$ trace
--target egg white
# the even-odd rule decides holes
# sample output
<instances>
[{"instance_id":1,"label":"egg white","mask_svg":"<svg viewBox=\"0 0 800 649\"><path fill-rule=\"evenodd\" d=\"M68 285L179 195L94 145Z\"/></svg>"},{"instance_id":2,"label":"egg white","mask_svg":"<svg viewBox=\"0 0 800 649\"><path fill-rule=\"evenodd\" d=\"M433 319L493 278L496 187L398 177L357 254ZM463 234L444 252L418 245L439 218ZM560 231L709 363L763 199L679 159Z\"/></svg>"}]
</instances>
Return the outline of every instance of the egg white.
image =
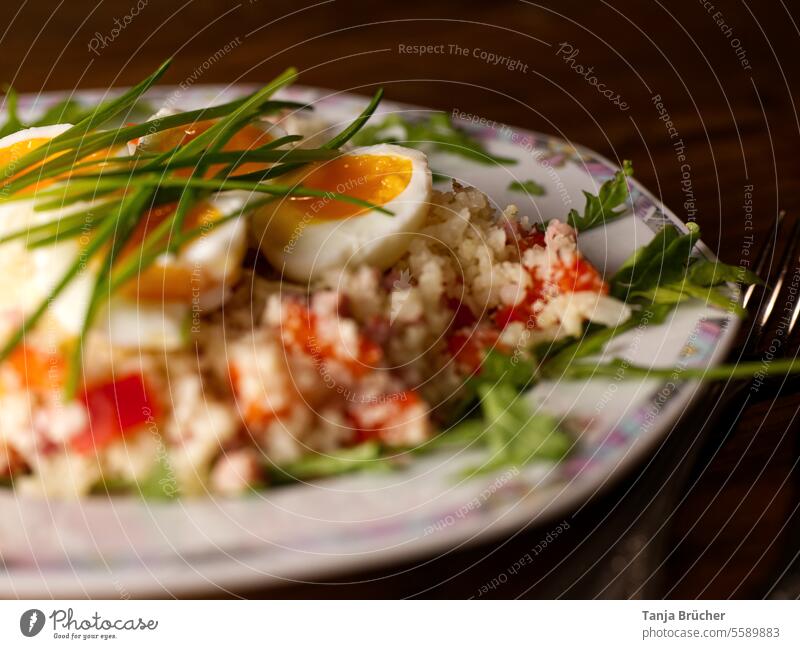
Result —
<instances>
[{"instance_id":1,"label":"egg white","mask_svg":"<svg viewBox=\"0 0 800 649\"><path fill-rule=\"evenodd\" d=\"M417 150L386 144L351 149L346 155L394 156L411 161L411 177L403 191L382 206L391 211L391 215L372 210L347 218L332 220L305 218L298 222L295 214L281 211L279 200L259 210L253 215L252 222L260 249L273 266L290 279L300 282L307 282L317 279L328 270L366 264L384 269L395 263L407 250L411 237L424 225L429 208L432 189L431 174L425 154Z\"/></svg>"},{"instance_id":2,"label":"egg white","mask_svg":"<svg viewBox=\"0 0 800 649\"><path fill-rule=\"evenodd\" d=\"M0 149L2 149L24 141L42 138L52 139L60 135L73 126L72 124L58 124L39 127L32 127L15 132L0 138Z\"/></svg>"}]
</instances>

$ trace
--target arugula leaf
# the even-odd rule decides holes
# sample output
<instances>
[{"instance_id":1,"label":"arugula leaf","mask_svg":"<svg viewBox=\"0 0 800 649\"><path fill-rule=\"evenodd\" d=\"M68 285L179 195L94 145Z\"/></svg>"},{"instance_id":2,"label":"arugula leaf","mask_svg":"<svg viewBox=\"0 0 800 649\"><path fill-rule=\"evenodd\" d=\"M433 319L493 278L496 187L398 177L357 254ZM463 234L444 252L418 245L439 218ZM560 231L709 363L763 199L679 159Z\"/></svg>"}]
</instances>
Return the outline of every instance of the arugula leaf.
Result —
<instances>
[{"instance_id":1,"label":"arugula leaf","mask_svg":"<svg viewBox=\"0 0 800 649\"><path fill-rule=\"evenodd\" d=\"M507 188L510 191L524 193L533 196L541 196L545 195L546 191L544 187L535 181L530 179L525 181L514 181L509 184Z\"/></svg>"},{"instance_id":2,"label":"arugula leaf","mask_svg":"<svg viewBox=\"0 0 800 649\"><path fill-rule=\"evenodd\" d=\"M677 281L684 277L695 245L700 235L699 227L693 222L687 225L688 233L680 235L672 226L665 226L647 246L635 252L611 280L611 294L620 299L625 299L631 292L642 291Z\"/></svg>"},{"instance_id":3,"label":"arugula leaf","mask_svg":"<svg viewBox=\"0 0 800 649\"><path fill-rule=\"evenodd\" d=\"M353 447L325 454L317 453L310 453L292 462L279 466L270 466L269 470L274 482L279 483L294 482L333 476L357 471L381 469L387 468L389 460L382 458L382 447L377 441L367 441Z\"/></svg>"},{"instance_id":4,"label":"arugula leaf","mask_svg":"<svg viewBox=\"0 0 800 649\"><path fill-rule=\"evenodd\" d=\"M519 390L530 387L534 378L536 370L536 364L532 359L520 356L511 356L496 349L491 349L485 355L480 368L480 373L471 378L470 382L476 389L483 384L503 383Z\"/></svg>"},{"instance_id":5,"label":"arugula leaf","mask_svg":"<svg viewBox=\"0 0 800 649\"><path fill-rule=\"evenodd\" d=\"M150 473L142 480L136 483L140 494L144 499L151 500L170 500L179 497L180 492L172 466L165 454L161 454L156 458L156 462Z\"/></svg>"},{"instance_id":6,"label":"arugula leaf","mask_svg":"<svg viewBox=\"0 0 800 649\"><path fill-rule=\"evenodd\" d=\"M520 391L530 387L535 382L537 369L534 357L518 355L511 356L496 349L491 349L484 353L479 372L468 378L460 395L455 403L449 404L446 413L442 413L445 422L459 422L458 426L463 425L465 415L477 409L478 393L480 386L487 384L505 383Z\"/></svg>"},{"instance_id":7,"label":"arugula leaf","mask_svg":"<svg viewBox=\"0 0 800 649\"><path fill-rule=\"evenodd\" d=\"M747 317L747 311L733 300L731 296L713 287L705 287L697 286L688 281L655 287L646 291L635 291L630 296L634 298L642 298L654 304L674 305L692 298L698 299L704 302L732 312L742 317Z\"/></svg>"},{"instance_id":8,"label":"arugula leaf","mask_svg":"<svg viewBox=\"0 0 800 649\"><path fill-rule=\"evenodd\" d=\"M642 307L636 310L628 320L614 327L590 325L584 335L563 346L556 348L556 352L546 358L546 370L552 376L557 374L559 368L565 368L577 359L600 353L611 340L621 334L637 327L655 325L663 322L672 310L673 303L654 303Z\"/></svg>"},{"instance_id":9,"label":"arugula leaf","mask_svg":"<svg viewBox=\"0 0 800 649\"><path fill-rule=\"evenodd\" d=\"M480 467L467 471L470 474L494 471L506 467L519 467L536 460L559 460L566 456L572 445L572 440L560 427L556 417L533 407L515 388L505 382L492 385L487 383L480 386L479 391L482 418L467 420L442 435L443 441L449 444L453 439L462 444L473 442L485 447L490 459Z\"/></svg>"},{"instance_id":10,"label":"arugula leaf","mask_svg":"<svg viewBox=\"0 0 800 649\"><path fill-rule=\"evenodd\" d=\"M17 113L17 107L18 99L16 91L9 86L5 88L7 120L0 128L0 138L26 128L39 127L57 124L77 123L96 111L104 108L109 102L103 102L98 106L87 108L74 98L67 98L54 104L48 108L36 119L28 123L22 122ZM151 104L140 98L132 107L131 111L145 116L156 112Z\"/></svg>"},{"instance_id":11,"label":"arugula leaf","mask_svg":"<svg viewBox=\"0 0 800 649\"><path fill-rule=\"evenodd\" d=\"M625 359L615 358L609 361L597 363L588 362L574 363L556 378L563 380L584 380L590 378L621 377L627 380L635 380L645 378L666 378L675 380L676 375L685 380L724 381L742 379L753 379L754 377L783 376L800 372L800 359L792 358L776 359L769 364L761 360L707 367L650 367L631 364Z\"/></svg>"},{"instance_id":12,"label":"arugula leaf","mask_svg":"<svg viewBox=\"0 0 800 649\"><path fill-rule=\"evenodd\" d=\"M765 283L754 273L743 267L724 264L717 260L699 259L689 267L687 276L692 283L698 286L710 287L729 282L747 284L761 284Z\"/></svg>"},{"instance_id":13,"label":"arugula leaf","mask_svg":"<svg viewBox=\"0 0 800 649\"><path fill-rule=\"evenodd\" d=\"M396 144L422 150L436 150L459 156L481 164L516 164L516 159L494 156L476 139L472 137L465 131L454 125L448 113L439 112L430 114L423 119L411 120L399 114L390 114L377 124L367 126L351 139L355 145L360 146L384 143Z\"/></svg>"},{"instance_id":14,"label":"arugula leaf","mask_svg":"<svg viewBox=\"0 0 800 649\"><path fill-rule=\"evenodd\" d=\"M725 282L748 283L760 283L759 277L744 268L695 257L691 254L700 236L700 228L694 223L688 223L686 234L679 234L675 228L667 225L659 231L650 243L636 251L623 265L611 280L611 294L620 299L641 304L676 305L691 298L695 298L745 317L747 312L732 300L725 286Z\"/></svg>"},{"instance_id":15,"label":"arugula leaf","mask_svg":"<svg viewBox=\"0 0 800 649\"><path fill-rule=\"evenodd\" d=\"M461 420L457 423L439 433L433 438L422 448L420 452L426 452L440 448L461 447L466 447L480 440L485 431L485 424L482 417L471 416L475 413L470 412L469 415L464 415Z\"/></svg>"},{"instance_id":16,"label":"arugula leaf","mask_svg":"<svg viewBox=\"0 0 800 649\"><path fill-rule=\"evenodd\" d=\"M653 269L657 270L661 258L666 250L681 234L673 227L665 225L648 244L637 249L623 264L610 281L612 295L621 299L625 297L626 290L640 282L645 275Z\"/></svg>"},{"instance_id":17,"label":"arugula leaf","mask_svg":"<svg viewBox=\"0 0 800 649\"><path fill-rule=\"evenodd\" d=\"M90 488L90 495L113 495L126 493L130 493L131 488L136 484L125 478L101 476Z\"/></svg>"},{"instance_id":18,"label":"arugula leaf","mask_svg":"<svg viewBox=\"0 0 800 649\"><path fill-rule=\"evenodd\" d=\"M491 463L523 465L535 459L559 460L566 455L572 444L570 437L559 428L558 419L551 414L536 409L524 398L507 385L503 384L492 387L483 386L480 391L482 409L486 420L493 423L489 433L489 449L497 455Z\"/></svg>"},{"instance_id":19,"label":"arugula leaf","mask_svg":"<svg viewBox=\"0 0 800 649\"><path fill-rule=\"evenodd\" d=\"M570 437L559 428L557 419L552 415L534 409L522 393L534 383L537 377L537 368L533 360L505 354L493 349L485 355L479 374L469 380L468 386L472 401L478 400L479 417L469 417L439 435L426 449L457 445L464 446L475 444L485 448L492 458L478 471L493 471L503 467L523 465L535 459L558 460L568 452L572 444Z\"/></svg>"},{"instance_id":20,"label":"arugula leaf","mask_svg":"<svg viewBox=\"0 0 800 649\"><path fill-rule=\"evenodd\" d=\"M600 188L598 196L585 191L586 203L583 216L574 209L570 210L567 218L568 224L579 232L587 230L603 224L620 217L625 213L625 209L616 210L628 200L629 194L627 178L633 174L632 163L628 160L624 160L622 169L616 172L613 178L603 183Z\"/></svg>"}]
</instances>

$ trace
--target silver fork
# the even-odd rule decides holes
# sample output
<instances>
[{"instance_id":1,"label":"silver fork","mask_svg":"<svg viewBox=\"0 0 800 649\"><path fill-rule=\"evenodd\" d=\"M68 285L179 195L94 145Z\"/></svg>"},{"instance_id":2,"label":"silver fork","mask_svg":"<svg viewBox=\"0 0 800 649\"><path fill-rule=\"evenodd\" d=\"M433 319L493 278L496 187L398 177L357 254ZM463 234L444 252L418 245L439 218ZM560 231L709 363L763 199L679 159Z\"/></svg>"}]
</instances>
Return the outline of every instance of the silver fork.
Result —
<instances>
[{"instance_id":1,"label":"silver fork","mask_svg":"<svg viewBox=\"0 0 800 649\"><path fill-rule=\"evenodd\" d=\"M792 349L789 344L796 329L800 312L800 265L798 258L800 247L800 218L795 219L792 225L787 225L784 211L780 211L772 225L773 238L761 247L752 270L767 283L763 290L754 284L747 287L744 294L742 306L747 309L756 306L755 314L750 320L741 354L730 357L729 362L744 360L761 360L767 363L779 358L787 358L790 354L797 355L797 349ZM731 432L738 423L747 406L773 398L779 393L785 394L798 389L797 377L774 377L764 383L768 389L761 390L761 383L753 379L740 381L720 389L719 402L722 407L721 418L714 422L718 428L724 428ZM772 263L784 238L786 242L774 272ZM738 402L741 407L733 408L723 407ZM779 300L783 297L783 308L778 308ZM761 293L758 302L753 298Z\"/></svg>"}]
</instances>

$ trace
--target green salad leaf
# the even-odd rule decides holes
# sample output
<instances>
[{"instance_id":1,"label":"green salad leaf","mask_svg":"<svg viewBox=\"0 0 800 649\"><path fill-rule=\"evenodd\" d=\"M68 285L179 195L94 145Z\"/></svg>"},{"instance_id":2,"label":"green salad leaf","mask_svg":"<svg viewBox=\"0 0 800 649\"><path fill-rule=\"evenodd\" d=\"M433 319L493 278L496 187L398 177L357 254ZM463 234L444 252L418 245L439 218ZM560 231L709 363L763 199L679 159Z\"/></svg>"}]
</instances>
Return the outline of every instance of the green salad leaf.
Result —
<instances>
[{"instance_id":1,"label":"green salad leaf","mask_svg":"<svg viewBox=\"0 0 800 649\"><path fill-rule=\"evenodd\" d=\"M572 446L572 441L569 435L562 430L556 417L535 407L525 396L509 382L501 382L493 384L486 382L478 387L480 417L468 419L441 434L441 444L474 445L485 450L489 459L479 467L469 470L468 473L496 471L503 468L520 467L537 460L557 461L566 456Z\"/></svg>"},{"instance_id":2,"label":"green salad leaf","mask_svg":"<svg viewBox=\"0 0 800 649\"><path fill-rule=\"evenodd\" d=\"M439 435L430 446L436 448L443 446L472 446L485 449L491 458L476 471L485 472L511 467L519 467L536 460L557 460L565 456L573 444L569 435L562 430L556 417L537 408L523 394L537 379L537 367L532 359L509 355L492 349L485 357L478 374L470 379L467 387L472 398L473 406L470 413L457 424Z\"/></svg>"},{"instance_id":3,"label":"green salad leaf","mask_svg":"<svg viewBox=\"0 0 800 649\"><path fill-rule=\"evenodd\" d=\"M84 115L84 107L76 100L72 98L67 98L51 106L36 120L29 125L37 127L56 124L73 123L81 120Z\"/></svg>"},{"instance_id":4,"label":"green salad leaf","mask_svg":"<svg viewBox=\"0 0 800 649\"><path fill-rule=\"evenodd\" d=\"M715 286L728 282L747 284L763 284L763 282L755 273L744 267L724 264L718 260L714 261L703 259L698 259L688 269L688 278L695 285L708 287Z\"/></svg>"},{"instance_id":5,"label":"green salad leaf","mask_svg":"<svg viewBox=\"0 0 800 649\"><path fill-rule=\"evenodd\" d=\"M673 304L650 304L634 310L630 318L617 326L609 327L590 324L582 336L566 340L552 352L544 358L543 366L549 376L558 376L558 371L569 366L575 360L599 354L612 339L627 331L640 327L659 324L664 321L673 308Z\"/></svg>"},{"instance_id":6,"label":"green salad leaf","mask_svg":"<svg viewBox=\"0 0 800 649\"><path fill-rule=\"evenodd\" d=\"M616 209L625 204L629 197L627 178L633 174L632 161L624 160L622 169L616 172L612 178L602 184L597 195L584 191L586 202L583 215L579 214L577 210L573 209L568 213L567 223L579 232L587 230L606 223L621 216L625 213L625 209Z\"/></svg>"},{"instance_id":7,"label":"green salad leaf","mask_svg":"<svg viewBox=\"0 0 800 649\"><path fill-rule=\"evenodd\" d=\"M669 225L664 226L648 244L638 249L622 266L610 281L611 294L619 299L632 303L656 305L675 305L693 298L735 313L743 317L747 314L727 288L726 283L730 282L747 284L760 283L760 279L753 273L745 268L697 257L694 253L695 246L700 237L700 227L690 221L684 234Z\"/></svg>"},{"instance_id":8,"label":"green salad leaf","mask_svg":"<svg viewBox=\"0 0 800 649\"><path fill-rule=\"evenodd\" d=\"M352 447L325 453L311 452L292 462L282 465L269 467L270 473L274 483L286 483L328 477L366 470L386 470L389 466L389 461L384 456L382 445L376 441L367 441Z\"/></svg>"},{"instance_id":9,"label":"green salad leaf","mask_svg":"<svg viewBox=\"0 0 800 649\"><path fill-rule=\"evenodd\" d=\"M351 139L356 146L364 146L383 143L395 144L423 150L436 150L465 158L481 164L517 164L517 159L494 156L484 146L481 142L470 136L467 132L453 124L451 117L446 112L430 113L422 119L411 119L399 114L390 114L378 123L364 127Z\"/></svg>"},{"instance_id":10,"label":"green salad leaf","mask_svg":"<svg viewBox=\"0 0 800 649\"><path fill-rule=\"evenodd\" d=\"M664 226L648 244L634 252L611 279L611 294L623 301L631 292L642 291L681 280L685 276L694 247L700 236L699 225L689 222L686 234L680 234L677 229L669 225Z\"/></svg>"},{"instance_id":11,"label":"green salad leaf","mask_svg":"<svg viewBox=\"0 0 800 649\"><path fill-rule=\"evenodd\" d=\"M490 425L487 430L487 449L495 456L490 463L493 470L498 465L523 465L535 459L559 460L566 455L572 444L569 436L560 429L558 420L555 416L535 408L510 385L501 383L494 386L484 385L480 387L481 407L485 422Z\"/></svg>"},{"instance_id":12,"label":"green salad leaf","mask_svg":"<svg viewBox=\"0 0 800 649\"><path fill-rule=\"evenodd\" d=\"M474 390L474 394L478 393L481 386L487 384L495 384L500 383L511 386L518 391L530 386L536 371L536 365L533 359L522 355L511 356L496 349L491 349L484 356L480 369L480 373L470 378L469 383Z\"/></svg>"},{"instance_id":13,"label":"green salad leaf","mask_svg":"<svg viewBox=\"0 0 800 649\"><path fill-rule=\"evenodd\" d=\"M180 491L173 468L166 455L163 453L158 456L152 469L146 477L137 483L137 485L140 495L147 500L171 500L179 497Z\"/></svg>"},{"instance_id":14,"label":"green salad leaf","mask_svg":"<svg viewBox=\"0 0 800 649\"><path fill-rule=\"evenodd\" d=\"M88 107L72 97L61 100L48 108L36 119L27 123L20 119L17 111L18 97L16 90L9 86L5 86L5 94L6 120L0 127L0 138L23 129L59 124L74 124L83 120L92 113L103 110L113 100L108 100L93 107ZM131 108L130 115L145 116L155 113L155 108L148 102L140 97Z\"/></svg>"}]
</instances>

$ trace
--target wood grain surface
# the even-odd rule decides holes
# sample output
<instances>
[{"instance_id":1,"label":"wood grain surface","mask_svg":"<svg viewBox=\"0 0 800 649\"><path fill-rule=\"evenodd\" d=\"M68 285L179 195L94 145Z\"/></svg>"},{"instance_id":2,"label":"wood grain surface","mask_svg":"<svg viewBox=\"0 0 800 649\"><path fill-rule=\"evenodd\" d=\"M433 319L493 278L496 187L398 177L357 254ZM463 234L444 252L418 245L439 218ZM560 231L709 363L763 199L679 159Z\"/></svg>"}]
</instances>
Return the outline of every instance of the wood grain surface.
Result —
<instances>
[{"instance_id":1,"label":"wood grain surface","mask_svg":"<svg viewBox=\"0 0 800 649\"><path fill-rule=\"evenodd\" d=\"M648 0L530 2L500 1L315 2L106 0L14 3L5 1L0 22L0 78L27 92L125 85L141 79L169 55L176 59L164 82L227 83L265 80L290 64L300 68L303 83L367 94L381 84L391 99L464 112L499 122L554 133L589 146L614 160L634 159L637 177L680 216L699 222L706 242L730 263L747 259L746 248L765 240L769 222L780 206L795 214L800 208L800 127L795 99L800 78L798 2L735 0L663 2ZM749 410L735 431L712 430L677 507L665 515L665 568L659 575L658 595L677 597L763 596L768 593L798 547L788 525L797 508L798 397L786 396ZM477 596L486 582L504 571L549 531L534 526L513 538L420 563L334 579L341 585L288 585L284 589L240 595L315 597ZM622 531L603 519L619 505L635 511L644 494L622 486L581 511L569 533L528 567L485 596L598 596L614 594L612 579L604 585L581 576ZM409 54L410 46L442 46L427 54ZM692 426L682 428L679 445L692 443ZM624 572L625 566L610 567L613 574Z\"/></svg>"}]
</instances>

